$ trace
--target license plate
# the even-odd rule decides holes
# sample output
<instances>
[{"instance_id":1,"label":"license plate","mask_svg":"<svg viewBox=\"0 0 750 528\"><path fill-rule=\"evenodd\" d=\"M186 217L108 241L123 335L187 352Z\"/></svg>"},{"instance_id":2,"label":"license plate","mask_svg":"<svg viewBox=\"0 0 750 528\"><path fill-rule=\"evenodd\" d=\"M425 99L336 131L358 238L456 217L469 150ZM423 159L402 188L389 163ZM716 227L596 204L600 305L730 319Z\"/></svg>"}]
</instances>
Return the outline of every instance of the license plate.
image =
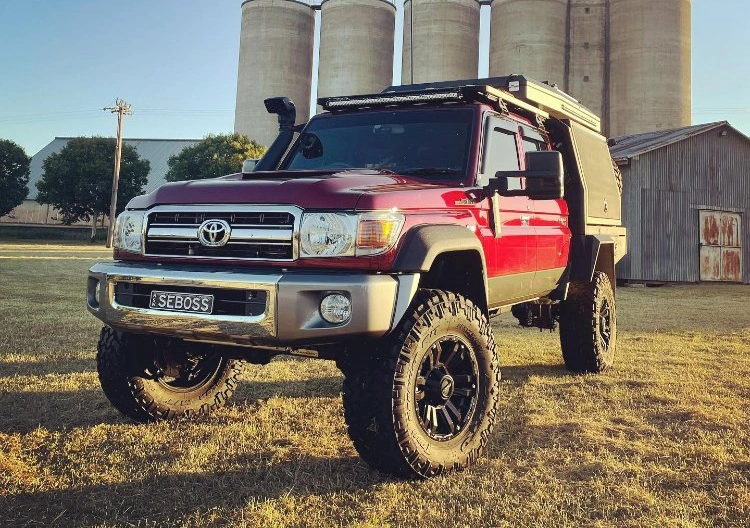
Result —
<instances>
[{"instance_id":1,"label":"license plate","mask_svg":"<svg viewBox=\"0 0 750 528\"><path fill-rule=\"evenodd\" d=\"M160 310L194 313L203 313L208 314L212 313L214 297L213 295L156 291L151 291L149 308Z\"/></svg>"}]
</instances>

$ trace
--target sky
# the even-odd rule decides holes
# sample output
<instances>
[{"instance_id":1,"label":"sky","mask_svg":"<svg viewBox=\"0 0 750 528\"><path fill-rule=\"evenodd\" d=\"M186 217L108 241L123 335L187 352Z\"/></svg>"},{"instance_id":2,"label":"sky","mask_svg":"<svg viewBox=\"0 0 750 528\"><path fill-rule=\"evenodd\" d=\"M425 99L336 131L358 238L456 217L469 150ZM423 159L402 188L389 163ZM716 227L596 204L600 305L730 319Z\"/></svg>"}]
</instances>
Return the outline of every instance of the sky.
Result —
<instances>
[{"instance_id":1,"label":"sky","mask_svg":"<svg viewBox=\"0 0 750 528\"><path fill-rule=\"evenodd\" d=\"M125 119L124 136L132 138L201 138L210 133L224 133L233 131L242 0L0 0L0 138L14 140L32 156L57 136L101 135L112 136L116 131L116 117L103 109L120 97L132 105L134 114ZM693 123L727 120L745 134L750 135L750 58L750 13L746 0L693 0ZM483 7L480 62L480 76L487 73L488 7ZM395 0L397 8L395 79L400 79L400 47L402 0Z\"/></svg>"}]
</instances>

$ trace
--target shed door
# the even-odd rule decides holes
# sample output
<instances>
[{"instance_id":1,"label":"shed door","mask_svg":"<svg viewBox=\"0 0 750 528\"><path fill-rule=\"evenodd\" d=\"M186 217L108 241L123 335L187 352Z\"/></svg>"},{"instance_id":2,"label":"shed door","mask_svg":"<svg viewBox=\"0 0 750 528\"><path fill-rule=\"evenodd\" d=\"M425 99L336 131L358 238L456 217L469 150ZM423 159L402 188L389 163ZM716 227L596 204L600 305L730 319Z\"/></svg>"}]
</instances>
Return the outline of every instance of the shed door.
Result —
<instances>
[{"instance_id":1,"label":"shed door","mask_svg":"<svg viewBox=\"0 0 750 528\"><path fill-rule=\"evenodd\" d=\"M700 213L700 281L716 281L741 282L742 278L741 241L741 217L739 213L703 210Z\"/></svg>"}]
</instances>

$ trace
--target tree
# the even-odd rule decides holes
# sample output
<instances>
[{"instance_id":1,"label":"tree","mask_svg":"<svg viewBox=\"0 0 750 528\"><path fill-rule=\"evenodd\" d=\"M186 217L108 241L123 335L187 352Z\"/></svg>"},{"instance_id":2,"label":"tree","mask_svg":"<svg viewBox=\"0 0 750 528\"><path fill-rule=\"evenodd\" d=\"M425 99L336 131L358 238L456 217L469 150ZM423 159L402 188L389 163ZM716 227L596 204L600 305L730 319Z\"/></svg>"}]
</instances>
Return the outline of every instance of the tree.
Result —
<instances>
[{"instance_id":1,"label":"tree","mask_svg":"<svg viewBox=\"0 0 750 528\"><path fill-rule=\"evenodd\" d=\"M243 135L238 133L229 134L209 135L195 145L184 148L179 154L170 157L168 161L169 169L166 175L166 181L180 181L194 179L214 178L241 171L243 160L260 158L267 149Z\"/></svg>"},{"instance_id":2,"label":"tree","mask_svg":"<svg viewBox=\"0 0 750 528\"><path fill-rule=\"evenodd\" d=\"M18 144L10 140L0 139L0 217L6 215L24 200L28 193L27 185L29 180L30 166L31 159Z\"/></svg>"},{"instance_id":3,"label":"tree","mask_svg":"<svg viewBox=\"0 0 750 528\"><path fill-rule=\"evenodd\" d=\"M47 157L43 164L44 172L37 186L39 193L37 202L52 204L61 214L64 224L70 224L79 220L91 221L94 226L99 216L108 214L110 206L116 141L114 138L92 137L78 137L70 140L62 150ZM117 204L118 213L123 210L128 201L142 192L150 169L150 161L141 159L133 146L123 145Z\"/></svg>"}]
</instances>

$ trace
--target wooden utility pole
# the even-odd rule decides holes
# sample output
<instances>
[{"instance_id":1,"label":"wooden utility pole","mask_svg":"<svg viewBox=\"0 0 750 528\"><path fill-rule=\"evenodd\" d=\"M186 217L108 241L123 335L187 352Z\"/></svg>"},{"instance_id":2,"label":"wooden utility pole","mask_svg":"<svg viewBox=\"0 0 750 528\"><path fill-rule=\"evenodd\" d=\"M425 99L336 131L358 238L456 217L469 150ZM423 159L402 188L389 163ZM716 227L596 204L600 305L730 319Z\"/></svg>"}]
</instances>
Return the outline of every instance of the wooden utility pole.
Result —
<instances>
[{"instance_id":1,"label":"wooden utility pole","mask_svg":"<svg viewBox=\"0 0 750 528\"><path fill-rule=\"evenodd\" d=\"M132 115L131 106L121 99L117 99L114 107L108 107L103 110L118 114L118 127L115 156L114 170L109 221L110 222L106 246L108 248L112 247L115 225L118 186L121 161L122 139L123 119L124 115Z\"/></svg>"}]
</instances>

